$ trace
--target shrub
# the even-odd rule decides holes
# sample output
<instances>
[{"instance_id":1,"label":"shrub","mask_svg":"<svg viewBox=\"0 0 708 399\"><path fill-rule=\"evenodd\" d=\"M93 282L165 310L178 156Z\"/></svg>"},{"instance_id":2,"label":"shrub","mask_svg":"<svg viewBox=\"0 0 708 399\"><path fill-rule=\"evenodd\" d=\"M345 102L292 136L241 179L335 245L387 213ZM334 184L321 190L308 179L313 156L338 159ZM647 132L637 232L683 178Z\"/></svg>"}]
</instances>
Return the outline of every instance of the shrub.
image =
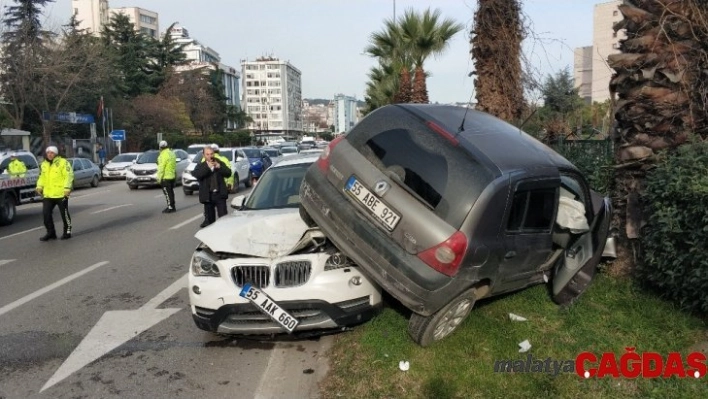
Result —
<instances>
[{"instance_id":1,"label":"shrub","mask_svg":"<svg viewBox=\"0 0 708 399\"><path fill-rule=\"evenodd\" d=\"M708 243L708 142L682 146L674 153L661 160L654 169L647 173L645 199L645 214L648 218L647 223L643 229L641 239L643 249L637 271L640 280L657 289L661 295L676 302L684 309L705 313L708 312L708 259L705 254Z\"/></svg>"},{"instance_id":2,"label":"shrub","mask_svg":"<svg viewBox=\"0 0 708 399\"><path fill-rule=\"evenodd\" d=\"M612 165L613 161L611 142L603 140L580 140L576 141L565 141L553 146L554 150L563 156L577 167L584 175L587 179L592 189L603 194L608 194L614 177Z\"/></svg>"}]
</instances>

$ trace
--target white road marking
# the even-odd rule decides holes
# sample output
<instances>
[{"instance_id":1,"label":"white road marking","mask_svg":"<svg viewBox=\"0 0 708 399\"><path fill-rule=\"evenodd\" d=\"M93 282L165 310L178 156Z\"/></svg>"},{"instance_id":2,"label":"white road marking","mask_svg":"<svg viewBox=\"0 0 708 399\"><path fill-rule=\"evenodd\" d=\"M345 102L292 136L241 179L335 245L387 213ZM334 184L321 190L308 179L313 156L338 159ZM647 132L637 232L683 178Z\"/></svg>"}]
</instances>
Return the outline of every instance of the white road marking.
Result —
<instances>
[{"instance_id":1,"label":"white road marking","mask_svg":"<svg viewBox=\"0 0 708 399\"><path fill-rule=\"evenodd\" d=\"M43 226L39 226L41 227L38 227L23 231L6 236L0 237L0 240L8 239L9 238L23 234L34 231L39 230L43 228Z\"/></svg>"},{"instance_id":2,"label":"white road marking","mask_svg":"<svg viewBox=\"0 0 708 399\"><path fill-rule=\"evenodd\" d=\"M120 205L111 207L97 211L91 213L92 215L101 213L115 209L121 208L124 207L131 206L134 204L122 204L124 205Z\"/></svg>"},{"instance_id":3,"label":"white road marking","mask_svg":"<svg viewBox=\"0 0 708 399\"><path fill-rule=\"evenodd\" d=\"M49 292L85 274L103 266L109 263L108 261L102 261L60 280L11 303L0 308L0 316L13 310L20 306Z\"/></svg>"},{"instance_id":4,"label":"white road marking","mask_svg":"<svg viewBox=\"0 0 708 399\"><path fill-rule=\"evenodd\" d=\"M0 266L10 263L16 260L17 259L11 259L7 260L0 260Z\"/></svg>"},{"instance_id":5,"label":"white road marking","mask_svg":"<svg viewBox=\"0 0 708 399\"><path fill-rule=\"evenodd\" d=\"M164 197L164 194L161 194L154 196L154 198L159 198Z\"/></svg>"},{"instance_id":6,"label":"white road marking","mask_svg":"<svg viewBox=\"0 0 708 399\"><path fill-rule=\"evenodd\" d=\"M109 190L94 192L88 194L78 195L72 195L70 196L70 200L78 200L83 198L99 194L111 192L110 188ZM40 198L37 203L35 203L27 205L23 205L18 209L32 209L42 207L43 205Z\"/></svg>"},{"instance_id":7,"label":"white road marking","mask_svg":"<svg viewBox=\"0 0 708 399\"><path fill-rule=\"evenodd\" d=\"M203 214L200 214L196 216L185 221L174 226L169 229L174 230L175 230L180 228L188 224L193 222L201 217L203 217Z\"/></svg>"},{"instance_id":8,"label":"white road marking","mask_svg":"<svg viewBox=\"0 0 708 399\"><path fill-rule=\"evenodd\" d=\"M101 318L77 347L41 389L40 392L58 383L80 369L110 352L154 325L168 318L183 309L181 308L155 309L159 305L182 289L187 287L187 274L180 278L140 308L135 310L125 311L106 311Z\"/></svg>"}]
</instances>

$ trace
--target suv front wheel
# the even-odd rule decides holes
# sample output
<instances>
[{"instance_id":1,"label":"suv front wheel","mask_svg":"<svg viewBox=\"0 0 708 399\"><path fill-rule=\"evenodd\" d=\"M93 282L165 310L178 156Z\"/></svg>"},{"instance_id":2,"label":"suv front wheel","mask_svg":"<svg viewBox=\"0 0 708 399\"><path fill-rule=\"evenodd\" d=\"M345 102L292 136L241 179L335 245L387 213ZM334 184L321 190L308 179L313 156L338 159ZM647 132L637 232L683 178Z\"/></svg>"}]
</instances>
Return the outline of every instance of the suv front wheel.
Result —
<instances>
[{"instance_id":1,"label":"suv front wheel","mask_svg":"<svg viewBox=\"0 0 708 399\"><path fill-rule=\"evenodd\" d=\"M413 312L409 320L408 331L412 339L420 346L425 347L448 336L457 329L470 313L476 300L476 288L471 288L458 296L444 307L435 313L429 316L422 316Z\"/></svg>"}]
</instances>

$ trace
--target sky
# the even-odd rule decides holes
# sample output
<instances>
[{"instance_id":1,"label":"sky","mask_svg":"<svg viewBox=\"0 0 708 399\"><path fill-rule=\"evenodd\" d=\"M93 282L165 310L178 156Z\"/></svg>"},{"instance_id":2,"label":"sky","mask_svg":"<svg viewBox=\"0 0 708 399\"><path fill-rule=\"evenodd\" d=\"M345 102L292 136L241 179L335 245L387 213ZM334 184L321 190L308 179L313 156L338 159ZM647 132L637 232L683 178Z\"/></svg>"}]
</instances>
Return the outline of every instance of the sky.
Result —
<instances>
[{"instance_id":1,"label":"sky","mask_svg":"<svg viewBox=\"0 0 708 399\"><path fill-rule=\"evenodd\" d=\"M444 103L467 102L473 94L473 77L468 76L475 66L469 55L469 32L477 5L475 0L172 0L109 0L109 7L139 7L159 13L160 30L164 30L175 20L187 29L192 37L220 53L223 63L240 69L241 60L252 60L265 55L288 61L302 72L302 98L331 98L340 92L363 101L369 69L377 63L374 59L363 54L372 33L382 30L386 19L391 19L395 15L400 17L406 9L412 8L421 12L428 8L441 10L441 17L451 18L464 25L465 29L454 37L443 55L426 62L426 69L431 75L427 81L430 101ZM522 0L524 17L532 34L522 45L535 75L542 78L566 68L573 69L573 48L592 45L592 25L593 7L601 0ZM67 22L72 12L72 0L57 0L44 8L48 26L58 26ZM7 5L12 0L0 0L0 4Z\"/></svg>"}]
</instances>

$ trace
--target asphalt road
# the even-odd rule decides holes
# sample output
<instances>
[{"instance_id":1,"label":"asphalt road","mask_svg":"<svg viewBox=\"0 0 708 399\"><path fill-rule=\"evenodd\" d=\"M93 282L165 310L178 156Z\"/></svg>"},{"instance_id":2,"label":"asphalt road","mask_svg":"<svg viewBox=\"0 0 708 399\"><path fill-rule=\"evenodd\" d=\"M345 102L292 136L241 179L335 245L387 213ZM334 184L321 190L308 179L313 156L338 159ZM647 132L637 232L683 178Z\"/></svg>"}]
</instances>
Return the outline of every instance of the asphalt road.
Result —
<instances>
[{"instance_id":1,"label":"asphalt road","mask_svg":"<svg viewBox=\"0 0 708 399\"><path fill-rule=\"evenodd\" d=\"M261 342L214 335L195 328L189 309L186 280L191 253L198 243L194 236L202 220L202 207L196 196L184 196L180 188L176 189L176 214L161 214L165 202L160 189L129 190L123 181L103 182L97 188L79 189L72 194L69 206L73 221L73 238L66 241L39 242L43 233L41 204L20 205L14 225L0 227L0 399L21 398L191 398L198 397L221 398L295 398L316 396L318 379L326 372L325 352L331 340L327 337L316 340ZM61 219L55 209L56 230L61 232Z\"/></svg>"}]
</instances>

